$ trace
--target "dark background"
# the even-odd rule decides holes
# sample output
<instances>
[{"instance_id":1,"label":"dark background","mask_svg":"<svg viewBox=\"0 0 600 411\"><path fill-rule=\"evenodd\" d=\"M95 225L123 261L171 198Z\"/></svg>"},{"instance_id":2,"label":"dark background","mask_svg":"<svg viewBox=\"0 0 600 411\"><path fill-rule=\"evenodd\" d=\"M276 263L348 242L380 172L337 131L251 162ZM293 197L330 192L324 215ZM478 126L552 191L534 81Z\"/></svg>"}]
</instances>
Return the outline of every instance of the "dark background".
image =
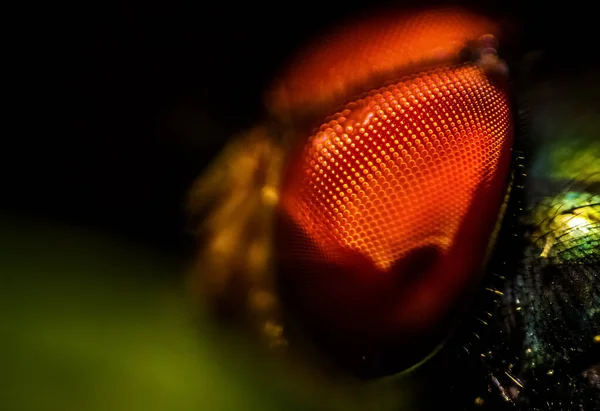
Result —
<instances>
[{"instance_id":1,"label":"dark background","mask_svg":"<svg viewBox=\"0 0 600 411\"><path fill-rule=\"evenodd\" d=\"M40 23L26 22L20 31L34 35L32 46L22 47L24 80L14 82L20 90L13 106L22 109L15 130L5 136L3 188L1 207L6 212L39 217L110 232L148 246L188 257L193 250L193 241L185 229L184 199L187 188L231 135L251 125L263 115L262 93L293 51L343 18L360 18L383 7L400 7L403 2L276 2L269 4L214 2L197 2L184 5L176 2L159 1L140 4L125 2L118 6L105 4L69 5L45 11L38 10ZM511 1L483 1L461 4L507 23L511 34L510 43L505 46L506 58L519 62L529 51L542 50L546 53L540 71L548 67L571 75L595 58L598 38L591 10L582 2L559 4ZM428 4L456 4L452 2L418 2L422 6Z\"/></svg>"}]
</instances>

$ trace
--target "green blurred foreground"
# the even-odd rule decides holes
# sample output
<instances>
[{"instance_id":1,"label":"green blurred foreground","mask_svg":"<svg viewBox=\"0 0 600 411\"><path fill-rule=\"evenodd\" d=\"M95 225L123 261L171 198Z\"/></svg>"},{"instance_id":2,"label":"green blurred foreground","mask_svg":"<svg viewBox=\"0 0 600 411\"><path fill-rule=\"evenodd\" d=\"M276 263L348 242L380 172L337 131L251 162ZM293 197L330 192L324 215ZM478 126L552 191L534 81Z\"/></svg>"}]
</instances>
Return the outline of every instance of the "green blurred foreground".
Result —
<instances>
[{"instance_id":1,"label":"green blurred foreground","mask_svg":"<svg viewBox=\"0 0 600 411\"><path fill-rule=\"evenodd\" d=\"M400 392L395 389L390 403L384 404L386 396L372 393L369 388L336 394L332 389L318 388L283 367L278 367L230 338L220 337L209 327L195 327L184 301L181 283L182 264L110 238L76 229L0 216L0 272L2 276L0 295L2 374L0 404L2 410L118 411L183 410L342 410L396 408Z\"/></svg>"}]
</instances>

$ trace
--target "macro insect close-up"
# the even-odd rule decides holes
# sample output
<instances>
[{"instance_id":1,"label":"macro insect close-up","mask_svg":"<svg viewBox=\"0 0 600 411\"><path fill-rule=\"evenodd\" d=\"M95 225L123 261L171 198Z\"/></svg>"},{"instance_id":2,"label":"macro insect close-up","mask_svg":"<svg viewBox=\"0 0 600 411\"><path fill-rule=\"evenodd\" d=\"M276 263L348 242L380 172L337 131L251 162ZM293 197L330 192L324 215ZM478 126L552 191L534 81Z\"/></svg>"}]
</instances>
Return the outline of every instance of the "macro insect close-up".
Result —
<instances>
[{"instance_id":1,"label":"macro insect close-up","mask_svg":"<svg viewBox=\"0 0 600 411\"><path fill-rule=\"evenodd\" d=\"M99 13L73 26L62 45L68 81L50 128L61 136L21 147L31 179L23 172L9 181L1 215L3 291L7 392L2 409L276 410L469 410L600 411L600 93L594 22L578 4L562 5L560 10L516 2L433 2L360 4L212 5L199 9L161 3Z\"/></svg>"}]
</instances>

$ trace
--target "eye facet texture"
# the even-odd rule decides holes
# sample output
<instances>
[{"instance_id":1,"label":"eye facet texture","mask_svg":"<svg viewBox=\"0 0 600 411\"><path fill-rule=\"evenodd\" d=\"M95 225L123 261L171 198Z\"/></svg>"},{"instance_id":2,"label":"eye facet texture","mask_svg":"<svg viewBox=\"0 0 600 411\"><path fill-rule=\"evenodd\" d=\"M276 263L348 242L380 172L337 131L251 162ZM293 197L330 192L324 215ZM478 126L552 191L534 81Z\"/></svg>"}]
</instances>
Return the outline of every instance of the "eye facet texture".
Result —
<instances>
[{"instance_id":1,"label":"eye facet texture","mask_svg":"<svg viewBox=\"0 0 600 411\"><path fill-rule=\"evenodd\" d=\"M392 13L355 20L339 28L303 53L292 63L270 95L268 103L276 112L289 109L303 109L345 95L356 86L363 86L376 76L385 76L387 81L394 76L396 70L405 71L409 69L411 74L419 70L409 68L426 64L455 61L467 42L476 40L484 34L496 34L497 28L495 24L485 18L463 10L447 9L438 9L419 12L407 15Z\"/></svg>"},{"instance_id":2,"label":"eye facet texture","mask_svg":"<svg viewBox=\"0 0 600 411\"><path fill-rule=\"evenodd\" d=\"M376 339L389 334L425 332L435 326L456 303L480 272L505 194L512 142L512 125L507 95L490 83L481 68L469 65L423 72L389 87L377 90L365 98L349 104L320 127L291 158L283 181L281 197L282 221L279 232L280 257L288 268L283 272L305 310L325 327L351 333L360 339Z\"/></svg>"}]
</instances>

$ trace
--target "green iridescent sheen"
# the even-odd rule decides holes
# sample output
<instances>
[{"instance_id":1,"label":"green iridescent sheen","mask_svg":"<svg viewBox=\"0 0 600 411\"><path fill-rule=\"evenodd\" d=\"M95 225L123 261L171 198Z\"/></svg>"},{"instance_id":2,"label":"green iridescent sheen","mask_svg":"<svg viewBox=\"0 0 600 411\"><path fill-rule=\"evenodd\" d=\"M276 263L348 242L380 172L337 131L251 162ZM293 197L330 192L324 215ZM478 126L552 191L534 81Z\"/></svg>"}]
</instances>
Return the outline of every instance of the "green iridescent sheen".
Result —
<instances>
[{"instance_id":1,"label":"green iridescent sheen","mask_svg":"<svg viewBox=\"0 0 600 411\"><path fill-rule=\"evenodd\" d=\"M600 183L600 139L598 133L600 129L600 117L594 109L597 99L591 90L583 90L575 95L569 87L565 87L562 91L554 89L548 90L542 88L533 94L533 99L537 101L533 116L530 139L536 147L532 166L529 171L532 176L557 181L585 181L589 183ZM587 102L582 104L579 100Z\"/></svg>"},{"instance_id":2,"label":"green iridescent sheen","mask_svg":"<svg viewBox=\"0 0 600 411\"><path fill-rule=\"evenodd\" d=\"M533 213L533 226L538 228L529 238L541 249L540 257L553 259L560 263L575 262L584 260L589 257L600 255L600 249L598 245L600 240L600 196L583 192L575 192L569 191L549 198L537 205Z\"/></svg>"},{"instance_id":3,"label":"green iridescent sheen","mask_svg":"<svg viewBox=\"0 0 600 411\"><path fill-rule=\"evenodd\" d=\"M539 159L533 171L535 173L542 174L556 180L584 180L590 182L600 182L600 161L596 160L600 157L600 141L590 142L585 138L579 138L574 136L573 138L565 138L566 141L555 142L546 146L538 153Z\"/></svg>"}]
</instances>

